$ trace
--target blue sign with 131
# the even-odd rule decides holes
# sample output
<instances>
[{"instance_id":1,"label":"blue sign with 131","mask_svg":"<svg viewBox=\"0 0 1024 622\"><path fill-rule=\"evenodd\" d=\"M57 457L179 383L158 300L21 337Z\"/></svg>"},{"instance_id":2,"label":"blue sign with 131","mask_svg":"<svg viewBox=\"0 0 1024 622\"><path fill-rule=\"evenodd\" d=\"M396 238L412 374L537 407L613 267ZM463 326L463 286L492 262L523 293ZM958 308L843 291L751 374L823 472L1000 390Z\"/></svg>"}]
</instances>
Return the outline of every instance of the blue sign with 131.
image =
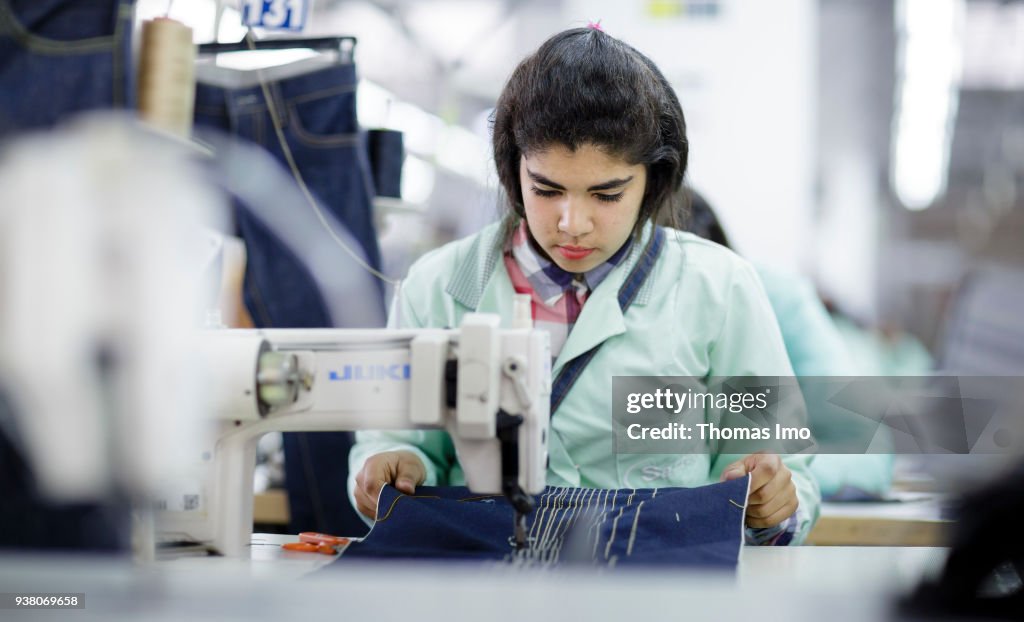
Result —
<instances>
[{"instance_id":1,"label":"blue sign with 131","mask_svg":"<svg viewBox=\"0 0 1024 622\"><path fill-rule=\"evenodd\" d=\"M300 31L305 28L310 5L313 0L242 0L242 25L272 30Z\"/></svg>"}]
</instances>

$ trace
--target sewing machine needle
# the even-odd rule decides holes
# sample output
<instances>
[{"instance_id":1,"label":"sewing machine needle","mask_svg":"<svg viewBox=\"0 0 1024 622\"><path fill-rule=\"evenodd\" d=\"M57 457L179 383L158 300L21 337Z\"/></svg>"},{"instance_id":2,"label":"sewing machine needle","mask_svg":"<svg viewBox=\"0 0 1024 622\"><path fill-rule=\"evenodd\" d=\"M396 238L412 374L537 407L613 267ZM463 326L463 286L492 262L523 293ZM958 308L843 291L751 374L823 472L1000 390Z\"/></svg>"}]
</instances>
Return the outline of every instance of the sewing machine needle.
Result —
<instances>
[{"instance_id":1,"label":"sewing machine needle","mask_svg":"<svg viewBox=\"0 0 1024 622\"><path fill-rule=\"evenodd\" d=\"M526 514L517 511L515 514L514 535L516 547L517 550L525 549L528 545L526 526Z\"/></svg>"}]
</instances>

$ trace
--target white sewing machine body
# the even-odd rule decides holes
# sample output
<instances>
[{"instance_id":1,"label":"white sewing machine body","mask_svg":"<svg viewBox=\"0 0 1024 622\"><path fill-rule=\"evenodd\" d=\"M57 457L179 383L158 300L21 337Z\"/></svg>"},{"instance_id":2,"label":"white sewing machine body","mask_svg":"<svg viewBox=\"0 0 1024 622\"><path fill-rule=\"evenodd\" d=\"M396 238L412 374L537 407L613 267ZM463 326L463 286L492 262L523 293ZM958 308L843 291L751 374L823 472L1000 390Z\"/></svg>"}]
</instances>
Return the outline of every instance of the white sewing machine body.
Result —
<instances>
[{"instance_id":1,"label":"white sewing machine body","mask_svg":"<svg viewBox=\"0 0 1024 622\"><path fill-rule=\"evenodd\" d=\"M446 429L452 437L470 489L481 494L510 494L514 485L527 495L538 494L545 488L550 385L550 356L547 334L531 329L500 329L498 316L470 315L458 330L325 329L210 330L202 345L216 423L215 442L197 452L196 486L185 502L174 498L156 517L161 540L199 541L228 556L242 555L252 533L253 483L257 441L265 433L279 431L346 431L392 429Z\"/></svg>"}]
</instances>

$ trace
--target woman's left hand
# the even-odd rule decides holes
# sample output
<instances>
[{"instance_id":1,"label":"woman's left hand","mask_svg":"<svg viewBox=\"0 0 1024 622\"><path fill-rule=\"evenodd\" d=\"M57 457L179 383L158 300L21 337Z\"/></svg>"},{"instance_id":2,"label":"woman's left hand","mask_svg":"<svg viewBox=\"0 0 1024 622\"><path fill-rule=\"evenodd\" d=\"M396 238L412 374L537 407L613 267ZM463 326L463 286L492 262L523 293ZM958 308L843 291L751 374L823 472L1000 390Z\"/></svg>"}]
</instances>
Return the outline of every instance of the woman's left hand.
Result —
<instances>
[{"instance_id":1,"label":"woman's left hand","mask_svg":"<svg viewBox=\"0 0 1024 622\"><path fill-rule=\"evenodd\" d=\"M767 453L754 453L728 466L723 472L721 480L726 481L739 478L749 473L751 477L746 514L746 525L752 528L763 528L776 526L795 513L799 505L795 486L792 481L792 474L777 454Z\"/></svg>"}]
</instances>

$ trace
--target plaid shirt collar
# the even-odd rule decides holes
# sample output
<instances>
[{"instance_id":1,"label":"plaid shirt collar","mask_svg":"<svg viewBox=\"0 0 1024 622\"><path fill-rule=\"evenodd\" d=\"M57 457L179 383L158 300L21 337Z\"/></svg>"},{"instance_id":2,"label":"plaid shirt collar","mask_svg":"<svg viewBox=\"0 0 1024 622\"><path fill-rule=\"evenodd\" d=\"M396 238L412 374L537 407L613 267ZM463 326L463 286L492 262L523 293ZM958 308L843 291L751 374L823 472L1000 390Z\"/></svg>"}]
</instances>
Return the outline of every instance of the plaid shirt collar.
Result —
<instances>
[{"instance_id":1,"label":"plaid shirt collar","mask_svg":"<svg viewBox=\"0 0 1024 622\"><path fill-rule=\"evenodd\" d=\"M569 288L574 289L578 298L584 298L600 284L607 276L627 255L631 242L627 241L612 257L587 272L580 274L565 271L556 264L543 256L530 244L527 224L524 219L513 234L511 244L511 254L534 290L537 296L548 306L554 306Z\"/></svg>"}]
</instances>

